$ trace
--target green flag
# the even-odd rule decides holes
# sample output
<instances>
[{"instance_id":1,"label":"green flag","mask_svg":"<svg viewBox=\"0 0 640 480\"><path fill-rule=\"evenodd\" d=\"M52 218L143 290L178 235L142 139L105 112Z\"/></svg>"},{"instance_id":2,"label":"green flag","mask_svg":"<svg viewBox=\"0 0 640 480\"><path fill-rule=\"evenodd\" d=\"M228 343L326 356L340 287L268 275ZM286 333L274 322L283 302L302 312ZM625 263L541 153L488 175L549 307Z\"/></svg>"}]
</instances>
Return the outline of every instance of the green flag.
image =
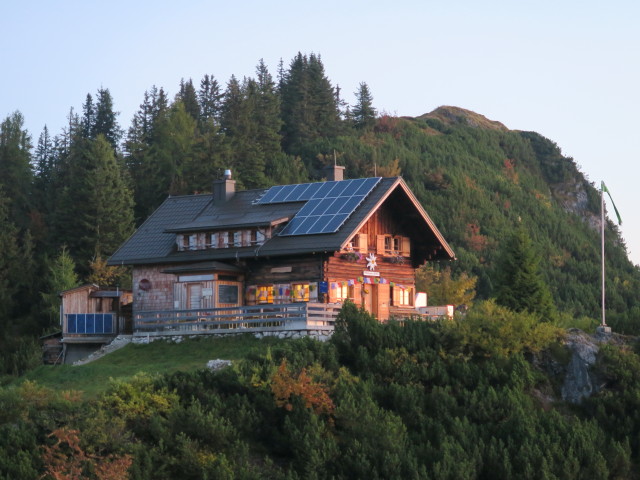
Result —
<instances>
[{"instance_id":1,"label":"green flag","mask_svg":"<svg viewBox=\"0 0 640 480\"><path fill-rule=\"evenodd\" d=\"M608 195L611 201L616 215L620 226L622 223L621 217L613 200L611 195L604 182L603 180L601 183L602 192L606 192Z\"/></svg>"}]
</instances>

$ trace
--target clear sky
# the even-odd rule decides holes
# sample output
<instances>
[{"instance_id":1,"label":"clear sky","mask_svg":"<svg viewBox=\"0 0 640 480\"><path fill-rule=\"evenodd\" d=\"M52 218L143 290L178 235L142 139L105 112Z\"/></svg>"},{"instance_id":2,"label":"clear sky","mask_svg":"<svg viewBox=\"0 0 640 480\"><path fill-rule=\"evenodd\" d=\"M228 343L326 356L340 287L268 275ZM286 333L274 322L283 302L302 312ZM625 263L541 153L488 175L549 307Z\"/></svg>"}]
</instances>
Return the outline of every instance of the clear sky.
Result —
<instances>
[{"instance_id":1,"label":"clear sky","mask_svg":"<svg viewBox=\"0 0 640 480\"><path fill-rule=\"evenodd\" d=\"M544 0L379 1L375 0L269 1L113 0L109 2L26 0L2 2L0 9L0 118L21 110L34 144L46 123L52 134L59 134L71 106L78 112L88 92L94 95L101 86L111 91L121 126L127 128L146 91L155 84L174 96L181 78L192 78L196 86L207 72L225 86L230 76L253 76L259 59L263 59L275 77L280 58L287 65L297 52L321 54L329 80L341 87L344 99L351 102L360 82L368 83L377 109L393 115L419 116L445 104L473 110L512 129L536 131L557 143L565 155L573 157L592 183L605 181L623 218L621 230L633 262L640 265L640 215L636 210L640 187L640 124L640 1Z\"/></svg>"}]
</instances>

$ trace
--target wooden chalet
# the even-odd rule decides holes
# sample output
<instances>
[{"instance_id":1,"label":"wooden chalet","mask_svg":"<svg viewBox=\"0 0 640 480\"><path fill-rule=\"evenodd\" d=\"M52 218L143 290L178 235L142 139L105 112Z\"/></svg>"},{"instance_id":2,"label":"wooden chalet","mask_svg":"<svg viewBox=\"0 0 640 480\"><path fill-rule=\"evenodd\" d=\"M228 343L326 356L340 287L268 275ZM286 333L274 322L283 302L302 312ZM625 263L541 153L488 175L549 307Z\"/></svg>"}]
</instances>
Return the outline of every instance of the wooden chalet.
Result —
<instances>
[{"instance_id":1,"label":"wooden chalet","mask_svg":"<svg viewBox=\"0 0 640 480\"><path fill-rule=\"evenodd\" d=\"M159 335L179 331L183 333L227 332L241 327L251 331L313 330L315 326L332 327L332 318L346 299L363 306L380 320L417 314L415 302L415 269L426 261L454 259L454 253L401 177L346 180L342 179L343 167L329 167L327 182L280 186L257 190L235 191L235 183L228 170L222 180L214 181L212 194L169 197L109 259L109 265L133 265L133 307L135 335Z\"/></svg>"}]
</instances>

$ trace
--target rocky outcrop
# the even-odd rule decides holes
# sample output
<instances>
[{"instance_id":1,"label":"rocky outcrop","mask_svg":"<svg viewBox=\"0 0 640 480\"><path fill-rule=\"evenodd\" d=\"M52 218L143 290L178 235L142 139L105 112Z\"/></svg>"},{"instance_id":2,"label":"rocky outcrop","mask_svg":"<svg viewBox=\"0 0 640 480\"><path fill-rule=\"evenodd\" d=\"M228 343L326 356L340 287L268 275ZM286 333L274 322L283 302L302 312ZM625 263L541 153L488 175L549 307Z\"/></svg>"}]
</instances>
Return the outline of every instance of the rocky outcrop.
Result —
<instances>
[{"instance_id":1,"label":"rocky outcrop","mask_svg":"<svg viewBox=\"0 0 640 480\"><path fill-rule=\"evenodd\" d=\"M613 334L605 334L599 333L592 335L577 329L570 329L565 340L566 345L572 353L571 359L567 367L561 391L562 400L575 404L578 404L598 391L598 384L595 380L594 371L590 368L595 364L599 346L604 343L617 342L624 342L621 336Z\"/></svg>"},{"instance_id":2,"label":"rocky outcrop","mask_svg":"<svg viewBox=\"0 0 640 480\"><path fill-rule=\"evenodd\" d=\"M595 363L598 346L584 334L573 333L568 336L567 345L572 352L572 356L568 366L561 392L562 398L565 401L576 404L581 403L584 398L588 398L594 391L594 383L591 378L590 367Z\"/></svg>"}]
</instances>

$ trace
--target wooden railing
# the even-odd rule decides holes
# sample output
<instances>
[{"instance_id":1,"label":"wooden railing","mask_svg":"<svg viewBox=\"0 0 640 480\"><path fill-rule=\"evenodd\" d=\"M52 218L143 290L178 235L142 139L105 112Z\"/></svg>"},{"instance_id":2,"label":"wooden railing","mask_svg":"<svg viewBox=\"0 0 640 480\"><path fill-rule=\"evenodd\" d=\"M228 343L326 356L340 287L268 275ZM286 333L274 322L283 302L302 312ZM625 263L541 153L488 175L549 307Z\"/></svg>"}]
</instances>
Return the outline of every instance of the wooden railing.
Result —
<instances>
[{"instance_id":1,"label":"wooden railing","mask_svg":"<svg viewBox=\"0 0 640 480\"><path fill-rule=\"evenodd\" d=\"M304 303L276 304L189 310L140 311L134 314L134 333L139 334L162 335L185 335L197 333L223 333L227 331L265 332L270 331L301 330L333 330L336 317L341 305L336 304Z\"/></svg>"}]
</instances>

